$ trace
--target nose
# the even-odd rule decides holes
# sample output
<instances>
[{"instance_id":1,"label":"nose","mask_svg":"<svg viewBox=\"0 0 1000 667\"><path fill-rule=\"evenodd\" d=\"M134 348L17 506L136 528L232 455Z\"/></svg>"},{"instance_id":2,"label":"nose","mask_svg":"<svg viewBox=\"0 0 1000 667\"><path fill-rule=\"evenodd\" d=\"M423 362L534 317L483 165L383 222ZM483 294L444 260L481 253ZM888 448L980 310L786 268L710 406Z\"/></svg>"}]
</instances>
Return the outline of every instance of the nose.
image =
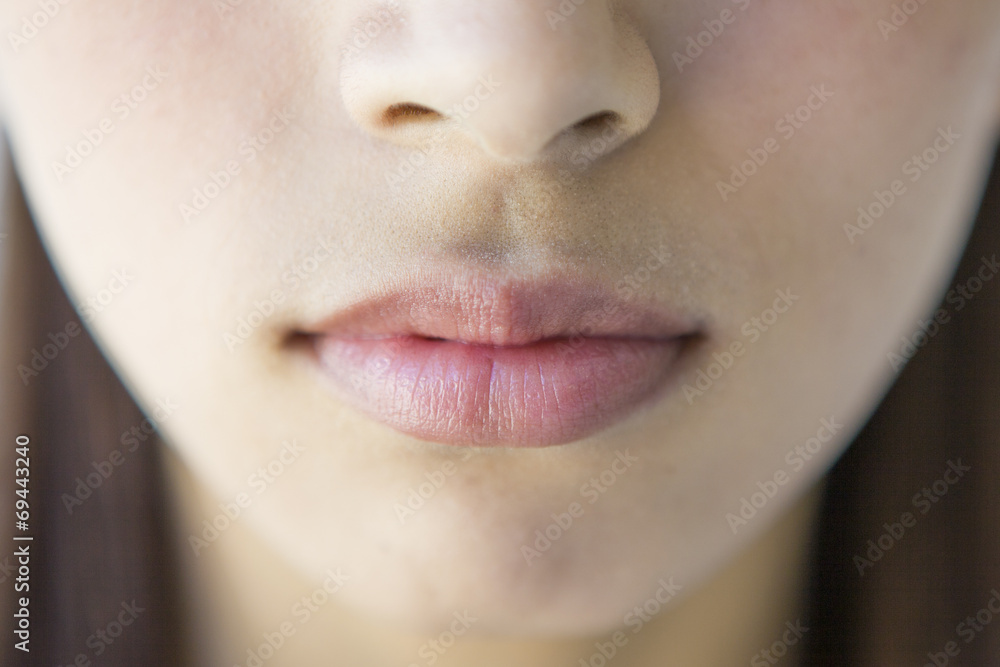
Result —
<instances>
[{"instance_id":1,"label":"nose","mask_svg":"<svg viewBox=\"0 0 1000 667\"><path fill-rule=\"evenodd\" d=\"M390 0L390 4L370 5L360 12L343 38L340 84L345 107L358 126L372 135L400 145L466 142L500 161L527 162L568 156L601 136L602 157L644 131L654 117L660 98L659 72L647 44L628 17L604 0L475 0L424 0L406 3Z\"/></svg>"}]
</instances>

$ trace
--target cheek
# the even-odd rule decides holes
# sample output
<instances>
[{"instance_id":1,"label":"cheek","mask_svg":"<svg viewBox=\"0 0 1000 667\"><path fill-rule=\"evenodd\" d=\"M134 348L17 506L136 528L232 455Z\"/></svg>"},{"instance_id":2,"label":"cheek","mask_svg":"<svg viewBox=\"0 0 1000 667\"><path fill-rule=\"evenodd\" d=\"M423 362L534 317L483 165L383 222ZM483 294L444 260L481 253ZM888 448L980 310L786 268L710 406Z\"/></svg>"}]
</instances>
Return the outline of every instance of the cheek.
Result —
<instances>
[{"instance_id":1,"label":"cheek","mask_svg":"<svg viewBox=\"0 0 1000 667\"><path fill-rule=\"evenodd\" d=\"M940 129L970 130L973 137L983 128L982 82L987 73L972 44L982 45L969 16L926 5L901 28L884 34L879 24L892 14L891 2L865 7L843 2L819 6L765 0L745 5L718 2L699 19L689 19L667 39L658 41L658 59L665 81L661 117L651 133L656 145L681 148L659 158L666 173L690 179L692 163L698 166L697 190L690 196L702 220L701 233L727 249L727 259L751 276L765 276L771 267L795 262L789 250L794 247L804 275L858 256L845 241L844 222L853 222L855 209L899 178L906 160L932 146ZM926 179L905 207L908 224L897 234L906 244L932 232L940 222L931 208L915 206L932 202L938 186ZM972 137L967 156L978 157L983 142ZM941 171L966 178L970 174L957 167L960 161ZM728 25L715 24L721 8L730 11Z\"/></svg>"},{"instance_id":2,"label":"cheek","mask_svg":"<svg viewBox=\"0 0 1000 667\"><path fill-rule=\"evenodd\" d=\"M836 94L829 108L779 129L779 139L828 148L813 154L846 154L843 139L848 136L856 150L877 156L894 138L892 129L901 127L903 132L944 109L948 102L940 97L942 92L963 92L954 103L967 105L969 79L961 77L963 66L975 59L982 40L974 36L970 17L927 5L898 32L885 37L878 24L892 13L888 2L862 8L854 3L837 2L821 6L762 0L744 5L716 2L730 12L730 25L716 24L707 8L702 19L690 18L658 41L658 56L665 91L661 112L673 110L689 119L705 149L701 155L711 164L715 155L731 160L732 154L718 155L724 148L738 155L776 133L777 122L806 102L814 86L825 86ZM792 133L803 122L809 122L808 132Z\"/></svg>"},{"instance_id":3,"label":"cheek","mask_svg":"<svg viewBox=\"0 0 1000 667\"><path fill-rule=\"evenodd\" d=\"M118 1L71 3L18 54L5 58L3 79L17 103L8 114L16 143L25 145L26 169L34 187L45 188L53 200L102 195L126 202L142 199L145 210L155 212L161 203L170 204L238 149L242 141L267 126L273 114L294 104L292 91L308 70L299 60L308 57L300 45L307 42L293 12L263 14L264 8L240 8L241 15L220 16L209 2L139 3L123 14ZM261 21L267 21L267 32L260 32ZM107 229L128 234L130 229Z\"/></svg>"},{"instance_id":4,"label":"cheek","mask_svg":"<svg viewBox=\"0 0 1000 667\"><path fill-rule=\"evenodd\" d=\"M313 69L299 61L312 56L300 45L310 43L299 17L290 9L280 13L250 3L220 17L212 3L186 1L139 3L122 13L119 1L70 3L18 53L4 52L3 81L13 105L5 111L22 176L32 198L45 239L79 299L101 287L113 269L129 268L140 275L133 293L167 304L195 293L216 304L230 298L235 288L223 281L209 281L189 268L215 266L221 272L251 280L244 257L258 250L232 246L233 231L245 220L240 211L258 190L268 161L256 136L273 143L276 129L291 135L290 123L275 117L283 113L294 116L297 101L292 92ZM222 215L227 225L187 226L181 205L194 205L197 195L214 195L211 214ZM244 258L243 264L218 252L226 246Z\"/></svg>"},{"instance_id":5,"label":"cheek","mask_svg":"<svg viewBox=\"0 0 1000 667\"><path fill-rule=\"evenodd\" d=\"M656 43L665 92L659 116L647 139L658 148L655 172L668 182L691 184L684 195L699 237L718 257L723 279L697 286L699 301L722 315L720 342L748 341L742 327L769 305L775 290L789 288L801 297L794 310L752 345L752 354L722 380L732 401L723 407L735 425L743 408L788 423L790 413L823 415L835 408L859 421L893 373L886 353L899 347L899 335L912 331L940 294L962 244L992 142L993 107L981 92L997 75L980 55L984 42L973 13L958 15L946 7L927 4L898 31L881 32L879 21L891 15L893 3L806 5L776 1L752 3L716 36L702 20L713 20L728 3L718 3ZM788 448L772 434L760 432L746 440L770 446L740 451L733 443L726 451L738 458L705 471L705 480L721 481L725 469L734 488L745 488L748 480L768 478ZM862 236L849 236L849 228L872 204L885 210ZM814 479L836 453L829 447L808 473ZM935 162L922 169L912 158L928 152ZM763 420L747 419L746 434L763 426ZM709 423L712 413L692 417ZM950 126L961 138L946 138Z\"/></svg>"}]
</instances>

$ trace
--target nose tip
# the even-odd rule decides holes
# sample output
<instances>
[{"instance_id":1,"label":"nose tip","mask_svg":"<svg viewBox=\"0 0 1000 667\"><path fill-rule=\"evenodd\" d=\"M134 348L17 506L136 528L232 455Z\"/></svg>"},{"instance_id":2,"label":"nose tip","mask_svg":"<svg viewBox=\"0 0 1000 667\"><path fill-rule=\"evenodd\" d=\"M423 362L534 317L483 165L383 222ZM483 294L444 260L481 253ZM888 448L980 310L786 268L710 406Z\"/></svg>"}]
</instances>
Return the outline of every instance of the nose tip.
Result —
<instances>
[{"instance_id":1,"label":"nose tip","mask_svg":"<svg viewBox=\"0 0 1000 667\"><path fill-rule=\"evenodd\" d=\"M464 3L459 0L428 0L396 11L393 22L366 47L346 54L341 66L341 92L348 111L359 127L374 136L401 145L458 142L470 143L494 159L516 162L567 158L599 137L606 154L646 129L655 115L660 95L658 70L649 48L627 17L600 0L591 0L578 6L572 17L553 28L536 0L483 0L478 3Z\"/></svg>"}]
</instances>

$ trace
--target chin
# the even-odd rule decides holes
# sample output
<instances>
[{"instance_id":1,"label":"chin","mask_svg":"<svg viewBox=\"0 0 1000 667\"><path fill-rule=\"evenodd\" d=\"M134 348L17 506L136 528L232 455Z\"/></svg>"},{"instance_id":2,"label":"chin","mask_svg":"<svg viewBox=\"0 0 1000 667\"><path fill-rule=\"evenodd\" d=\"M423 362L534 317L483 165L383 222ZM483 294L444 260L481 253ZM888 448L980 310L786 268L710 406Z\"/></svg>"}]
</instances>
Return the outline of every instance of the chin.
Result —
<instances>
[{"instance_id":1,"label":"chin","mask_svg":"<svg viewBox=\"0 0 1000 667\"><path fill-rule=\"evenodd\" d=\"M662 581L685 580L663 574L672 564L642 530L637 536L613 517L594 515L592 523L573 526L528 562L522 547L537 545L537 527L546 525L533 520L538 510L496 512L458 511L456 498L440 498L401 528L386 521L363 539L339 538L339 544L356 544L356 549L320 548L324 556L304 565L316 577L334 562L352 577L337 597L341 603L377 623L387 623L401 629L434 636L455 622L456 615L467 614L477 620L462 634L484 636L537 637L602 635L628 625L629 612L655 594ZM677 590L670 590L666 600L661 593L661 603L675 596Z\"/></svg>"}]
</instances>

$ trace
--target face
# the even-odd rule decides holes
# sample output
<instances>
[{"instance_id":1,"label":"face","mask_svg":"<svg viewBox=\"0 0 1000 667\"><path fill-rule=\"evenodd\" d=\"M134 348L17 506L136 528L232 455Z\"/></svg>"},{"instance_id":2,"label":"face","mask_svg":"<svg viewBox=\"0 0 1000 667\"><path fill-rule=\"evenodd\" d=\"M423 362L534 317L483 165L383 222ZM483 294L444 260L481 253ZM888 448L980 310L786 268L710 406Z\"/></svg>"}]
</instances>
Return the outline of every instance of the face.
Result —
<instances>
[{"instance_id":1,"label":"face","mask_svg":"<svg viewBox=\"0 0 1000 667\"><path fill-rule=\"evenodd\" d=\"M43 238L75 303L123 378L197 477L292 564L313 577L337 566L352 577L342 599L379 617L439 627L457 610L476 609L481 632L589 632L614 627L667 576L691 589L789 508L842 451L896 373L891 359L941 297L967 233L995 138L1000 82L1000 5L984 0L953 5L877 2L796 3L790 0L378 2L182 0L51 2L47 18L34 0L9 0L0 11L0 23L12 30L0 57L4 122Z\"/></svg>"}]
</instances>

